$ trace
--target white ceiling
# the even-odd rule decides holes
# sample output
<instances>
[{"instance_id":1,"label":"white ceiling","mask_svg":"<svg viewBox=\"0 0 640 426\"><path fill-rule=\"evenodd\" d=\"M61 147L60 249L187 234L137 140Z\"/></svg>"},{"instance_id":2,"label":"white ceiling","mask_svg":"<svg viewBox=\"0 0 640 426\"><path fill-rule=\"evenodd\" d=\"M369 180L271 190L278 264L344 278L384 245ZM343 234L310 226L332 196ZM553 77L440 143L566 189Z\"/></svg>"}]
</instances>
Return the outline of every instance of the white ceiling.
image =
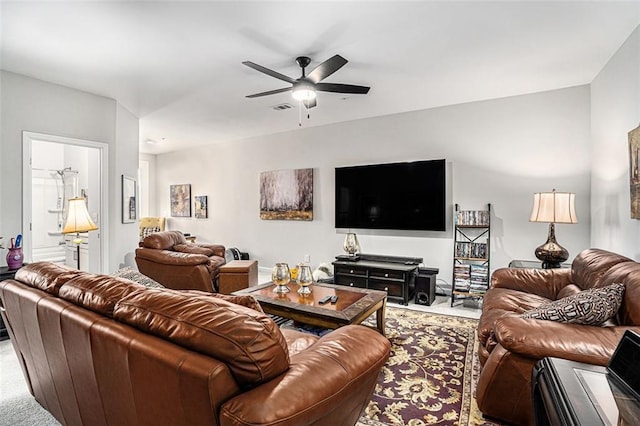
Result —
<instances>
[{"instance_id":1,"label":"white ceiling","mask_svg":"<svg viewBox=\"0 0 640 426\"><path fill-rule=\"evenodd\" d=\"M309 70L336 53L351 61L325 81L372 86L368 95L319 94L318 107L311 110L311 119L303 118L303 127L308 127L440 106L561 88L589 83L640 22L640 0L629 2L596 1L544 2L496 2L374 1L334 2L323 1L193 2L144 1L1 2L1 64L3 69L113 98L140 118L140 147L142 152L159 153L200 145L298 129L298 108L278 112L269 107L287 102L295 105L289 92L250 100L245 95L284 87L288 84L241 65L246 59L295 78L301 75L294 57L304 54L313 58ZM144 142L150 139L161 143L151 145Z\"/></svg>"}]
</instances>

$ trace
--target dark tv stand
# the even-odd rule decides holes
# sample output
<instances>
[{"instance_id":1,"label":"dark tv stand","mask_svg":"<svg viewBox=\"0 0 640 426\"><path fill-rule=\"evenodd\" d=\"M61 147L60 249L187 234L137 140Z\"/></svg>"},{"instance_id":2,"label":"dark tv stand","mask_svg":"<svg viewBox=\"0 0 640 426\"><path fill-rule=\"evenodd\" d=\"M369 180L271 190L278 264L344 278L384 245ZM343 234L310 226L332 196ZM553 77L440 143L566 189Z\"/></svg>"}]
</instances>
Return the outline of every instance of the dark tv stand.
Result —
<instances>
[{"instance_id":1,"label":"dark tv stand","mask_svg":"<svg viewBox=\"0 0 640 426\"><path fill-rule=\"evenodd\" d=\"M360 254L358 260L344 259L339 255L333 263L334 267L334 284L387 291L389 299L407 305L415 290L415 279L418 266L422 262L422 258L364 254Z\"/></svg>"}]
</instances>

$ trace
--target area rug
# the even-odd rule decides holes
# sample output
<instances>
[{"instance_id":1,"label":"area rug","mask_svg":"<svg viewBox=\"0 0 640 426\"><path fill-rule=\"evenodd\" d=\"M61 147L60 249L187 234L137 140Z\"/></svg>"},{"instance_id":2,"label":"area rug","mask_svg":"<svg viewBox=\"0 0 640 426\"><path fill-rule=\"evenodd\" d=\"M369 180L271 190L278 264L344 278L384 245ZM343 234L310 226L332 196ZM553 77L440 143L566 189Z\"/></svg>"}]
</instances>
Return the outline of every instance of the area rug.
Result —
<instances>
[{"instance_id":1,"label":"area rug","mask_svg":"<svg viewBox=\"0 0 640 426\"><path fill-rule=\"evenodd\" d=\"M401 425L416 426L432 424L470 426L497 425L484 419L477 407L474 395L479 369L476 339L477 320L396 308L387 308L386 319L386 333L392 345L390 358L383 368L371 400L358 422L358 426Z\"/></svg>"}]
</instances>

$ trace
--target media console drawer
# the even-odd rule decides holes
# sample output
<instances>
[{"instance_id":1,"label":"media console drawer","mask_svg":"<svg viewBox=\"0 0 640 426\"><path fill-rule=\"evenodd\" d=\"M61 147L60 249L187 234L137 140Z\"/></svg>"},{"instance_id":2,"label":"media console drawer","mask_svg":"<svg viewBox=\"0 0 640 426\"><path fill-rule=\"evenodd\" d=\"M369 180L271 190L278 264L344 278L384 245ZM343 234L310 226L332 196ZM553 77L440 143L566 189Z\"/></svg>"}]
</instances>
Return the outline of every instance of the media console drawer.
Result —
<instances>
[{"instance_id":1,"label":"media console drawer","mask_svg":"<svg viewBox=\"0 0 640 426\"><path fill-rule=\"evenodd\" d=\"M367 278L365 277L353 276L337 274L335 276L335 283L341 285L349 286L354 287L367 288Z\"/></svg>"}]
</instances>

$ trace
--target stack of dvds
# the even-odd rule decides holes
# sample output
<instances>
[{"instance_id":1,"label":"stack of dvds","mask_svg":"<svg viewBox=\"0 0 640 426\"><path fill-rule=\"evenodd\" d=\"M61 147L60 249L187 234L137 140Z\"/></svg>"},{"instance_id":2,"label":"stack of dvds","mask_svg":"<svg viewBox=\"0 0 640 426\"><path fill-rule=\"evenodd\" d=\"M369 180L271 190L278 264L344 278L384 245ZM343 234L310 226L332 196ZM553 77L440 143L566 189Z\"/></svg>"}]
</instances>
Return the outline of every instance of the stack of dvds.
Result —
<instances>
[{"instance_id":1,"label":"stack of dvds","mask_svg":"<svg viewBox=\"0 0 640 426\"><path fill-rule=\"evenodd\" d=\"M489 211L485 210L477 210L475 211L469 210L456 211L456 224L464 226L489 226Z\"/></svg>"},{"instance_id":2,"label":"stack of dvds","mask_svg":"<svg viewBox=\"0 0 640 426\"><path fill-rule=\"evenodd\" d=\"M489 273L487 265L470 265L470 278L469 291L470 293L483 294L485 293L488 287L488 277Z\"/></svg>"},{"instance_id":3,"label":"stack of dvds","mask_svg":"<svg viewBox=\"0 0 640 426\"><path fill-rule=\"evenodd\" d=\"M454 272L454 289L462 291L469 291L471 282L470 280L471 276L471 265L467 264L461 264L455 265Z\"/></svg>"},{"instance_id":4,"label":"stack of dvds","mask_svg":"<svg viewBox=\"0 0 640 426\"><path fill-rule=\"evenodd\" d=\"M481 259L487 259L487 243L461 242L456 242L455 251L455 256L460 258Z\"/></svg>"}]
</instances>

